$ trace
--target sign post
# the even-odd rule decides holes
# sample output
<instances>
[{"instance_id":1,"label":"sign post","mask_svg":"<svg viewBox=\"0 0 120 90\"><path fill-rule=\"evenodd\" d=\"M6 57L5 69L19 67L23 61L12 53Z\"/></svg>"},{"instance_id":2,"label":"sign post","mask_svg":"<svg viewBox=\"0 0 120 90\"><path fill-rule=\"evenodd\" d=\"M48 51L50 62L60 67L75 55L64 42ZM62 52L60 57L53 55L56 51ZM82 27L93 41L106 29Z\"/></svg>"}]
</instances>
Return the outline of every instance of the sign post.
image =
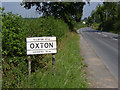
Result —
<instances>
[{"instance_id":1,"label":"sign post","mask_svg":"<svg viewBox=\"0 0 120 90\"><path fill-rule=\"evenodd\" d=\"M28 62L29 68L28 66L29 70L29 76L31 73L31 59L30 55L41 54L52 54L52 60L53 70L55 70L55 55L53 54L57 53L57 52L56 37L54 36L50 37L30 37L26 38L26 43L27 51L27 55L29 55L28 58Z\"/></svg>"},{"instance_id":2,"label":"sign post","mask_svg":"<svg viewBox=\"0 0 120 90\"><path fill-rule=\"evenodd\" d=\"M31 75L31 56L28 56L28 67L29 75Z\"/></svg>"},{"instance_id":3,"label":"sign post","mask_svg":"<svg viewBox=\"0 0 120 90\"><path fill-rule=\"evenodd\" d=\"M55 71L55 54L52 54L52 59L53 71Z\"/></svg>"}]
</instances>

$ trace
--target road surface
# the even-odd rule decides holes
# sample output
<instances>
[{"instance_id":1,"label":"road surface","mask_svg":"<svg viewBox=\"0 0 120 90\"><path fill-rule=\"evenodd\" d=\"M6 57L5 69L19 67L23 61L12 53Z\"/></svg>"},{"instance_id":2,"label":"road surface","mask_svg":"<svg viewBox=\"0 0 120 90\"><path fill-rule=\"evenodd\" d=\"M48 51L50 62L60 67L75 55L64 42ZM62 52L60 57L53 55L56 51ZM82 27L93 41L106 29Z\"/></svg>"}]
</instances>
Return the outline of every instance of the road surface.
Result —
<instances>
[{"instance_id":1,"label":"road surface","mask_svg":"<svg viewBox=\"0 0 120 90\"><path fill-rule=\"evenodd\" d=\"M106 32L102 32L97 30L93 30L92 28L87 27L85 28L81 28L78 32L82 34L82 36L86 38L87 41L91 46L98 56L103 62L106 66L116 79L117 81L118 79L118 35L116 34Z\"/></svg>"}]
</instances>

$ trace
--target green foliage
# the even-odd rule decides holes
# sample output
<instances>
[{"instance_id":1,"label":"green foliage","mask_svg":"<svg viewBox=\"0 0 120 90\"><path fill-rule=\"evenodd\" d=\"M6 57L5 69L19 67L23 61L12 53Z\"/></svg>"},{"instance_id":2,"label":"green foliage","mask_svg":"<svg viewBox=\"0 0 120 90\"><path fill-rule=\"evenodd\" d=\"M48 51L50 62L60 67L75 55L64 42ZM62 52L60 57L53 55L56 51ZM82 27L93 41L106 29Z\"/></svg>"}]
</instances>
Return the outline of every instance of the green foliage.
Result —
<instances>
[{"instance_id":1,"label":"green foliage","mask_svg":"<svg viewBox=\"0 0 120 90\"><path fill-rule=\"evenodd\" d=\"M15 57L9 58L11 57L4 58L3 56L2 61L2 67L3 71L2 75L3 73L2 81L3 79L2 86L4 88L14 88L18 86L20 84L21 80L25 78L26 76L27 78L28 69L26 61L25 63L26 57Z\"/></svg>"},{"instance_id":2,"label":"green foliage","mask_svg":"<svg viewBox=\"0 0 120 90\"><path fill-rule=\"evenodd\" d=\"M70 29L73 30L73 26L71 22L74 21L80 22L82 16L83 8L83 6L86 4L83 2L23 2L22 5L24 5L25 8L29 9L33 6L36 6L36 11L38 11L41 15L41 12L43 16L54 16L56 18L60 18L66 22L64 23L67 23L68 24Z\"/></svg>"},{"instance_id":3,"label":"green foliage","mask_svg":"<svg viewBox=\"0 0 120 90\"><path fill-rule=\"evenodd\" d=\"M30 20L32 19L27 19L25 24L26 25L24 26L29 28L28 33L29 33L29 37L33 37L48 36L52 36L52 35L57 37L58 42L59 41L62 35L63 36L69 29L66 23L63 23L65 22L59 19L55 19L55 18L51 16L52 17L44 17L38 18L34 20L35 19Z\"/></svg>"},{"instance_id":4,"label":"green foliage","mask_svg":"<svg viewBox=\"0 0 120 90\"><path fill-rule=\"evenodd\" d=\"M86 27L86 24L83 24L82 20L81 22L73 22L74 28L75 31L81 28Z\"/></svg>"},{"instance_id":5,"label":"green foliage","mask_svg":"<svg viewBox=\"0 0 120 90\"><path fill-rule=\"evenodd\" d=\"M115 31L110 31L113 32L120 34L120 19L116 21L113 25L113 27Z\"/></svg>"},{"instance_id":6,"label":"green foliage","mask_svg":"<svg viewBox=\"0 0 120 90\"><path fill-rule=\"evenodd\" d=\"M110 19L105 22L103 23L105 24L101 24L102 26L100 29L104 31L109 31L113 30L113 25L114 23L112 19Z\"/></svg>"},{"instance_id":7,"label":"green foliage","mask_svg":"<svg viewBox=\"0 0 120 90\"><path fill-rule=\"evenodd\" d=\"M20 16L15 15L11 13L7 13L6 15L4 12L2 20L3 21L2 30L2 55L5 56L9 56L13 57L18 56L25 56L26 54L25 49L26 45L25 47L26 44L25 39L27 36L27 35L26 31L27 27L24 27L24 23L22 17Z\"/></svg>"},{"instance_id":8,"label":"green foliage","mask_svg":"<svg viewBox=\"0 0 120 90\"><path fill-rule=\"evenodd\" d=\"M119 15L120 11L120 2L103 2L103 5L98 5L95 11L92 12L91 17L89 17L87 21L89 25L96 28L97 26L98 28L97 29L109 32L120 33L119 25L120 27L119 23L120 19L120 13ZM91 19L91 23L90 21Z\"/></svg>"},{"instance_id":9,"label":"green foliage","mask_svg":"<svg viewBox=\"0 0 120 90\"><path fill-rule=\"evenodd\" d=\"M68 32L69 28L65 22L59 19L54 19L54 17L43 17L35 19L25 19L20 16L16 15L18 14L12 14L11 12L9 13L3 13L2 16L2 51L3 59L2 57L3 71L3 82L2 84L3 88L13 88L18 87L18 86L23 78L24 80L28 73L28 64L26 52L26 37L38 37L47 36L51 36L53 35L57 37L57 42L59 42L60 41L62 36L64 36L64 34ZM48 59L45 60L47 61L43 61L43 58L48 56L44 55L33 55L35 56L31 56L32 62L32 72L36 71L38 68L42 68L46 66L48 62Z\"/></svg>"}]
</instances>

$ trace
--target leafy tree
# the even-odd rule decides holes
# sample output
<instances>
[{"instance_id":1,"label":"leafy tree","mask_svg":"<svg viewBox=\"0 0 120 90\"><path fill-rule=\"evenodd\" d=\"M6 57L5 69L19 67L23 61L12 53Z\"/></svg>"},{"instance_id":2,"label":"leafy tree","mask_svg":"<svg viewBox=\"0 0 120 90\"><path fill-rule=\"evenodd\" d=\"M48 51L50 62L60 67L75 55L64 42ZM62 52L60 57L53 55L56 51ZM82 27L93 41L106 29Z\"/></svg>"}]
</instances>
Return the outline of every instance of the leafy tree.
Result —
<instances>
[{"instance_id":1,"label":"leafy tree","mask_svg":"<svg viewBox=\"0 0 120 90\"><path fill-rule=\"evenodd\" d=\"M1 14L4 10L4 8L2 7L0 7L0 12Z\"/></svg>"},{"instance_id":2,"label":"leafy tree","mask_svg":"<svg viewBox=\"0 0 120 90\"><path fill-rule=\"evenodd\" d=\"M86 17L82 20L85 21L87 20L87 17Z\"/></svg>"},{"instance_id":3,"label":"leafy tree","mask_svg":"<svg viewBox=\"0 0 120 90\"><path fill-rule=\"evenodd\" d=\"M119 26L120 20L120 13L119 15L120 11L120 2L103 2L103 5L98 5L95 11L92 11L91 15L91 19L89 16L88 21L88 22L92 21L92 24L94 22L95 23L99 23L99 28L98 29L106 31L110 31L118 33L120 29L119 30L120 26L119 28L120 24Z\"/></svg>"},{"instance_id":4,"label":"leafy tree","mask_svg":"<svg viewBox=\"0 0 120 90\"><path fill-rule=\"evenodd\" d=\"M82 16L83 8L83 6L86 4L83 2L24 2L22 3L26 9L30 9L32 6L36 6L36 11L37 11L44 16L54 16L56 18L60 18L64 20L69 26L72 31L73 27L72 21L80 22Z\"/></svg>"},{"instance_id":5,"label":"leafy tree","mask_svg":"<svg viewBox=\"0 0 120 90\"><path fill-rule=\"evenodd\" d=\"M87 23L90 27L93 23L93 20L91 16L88 16Z\"/></svg>"}]
</instances>

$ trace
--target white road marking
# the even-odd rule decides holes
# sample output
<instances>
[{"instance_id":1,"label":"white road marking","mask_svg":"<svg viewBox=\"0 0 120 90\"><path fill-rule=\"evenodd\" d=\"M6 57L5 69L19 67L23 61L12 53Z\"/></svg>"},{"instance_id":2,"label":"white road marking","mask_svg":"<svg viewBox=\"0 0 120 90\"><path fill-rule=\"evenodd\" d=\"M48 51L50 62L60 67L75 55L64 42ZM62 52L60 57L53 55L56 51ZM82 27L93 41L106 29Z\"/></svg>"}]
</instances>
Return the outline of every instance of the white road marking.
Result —
<instances>
[{"instance_id":1,"label":"white road marking","mask_svg":"<svg viewBox=\"0 0 120 90\"><path fill-rule=\"evenodd\" d=\"M103 34L103 36L107 37L107 35Z\"/></svg>"},{"instance_id":2,"label":"white road marking","mask_svg":"<svg viewBox=\"0 0 120 90\"><path fill-rule=\"evenodd\" d=\"M115 40L119 40L117 39L112 39Z\"/></svg>"}]
</instances>

